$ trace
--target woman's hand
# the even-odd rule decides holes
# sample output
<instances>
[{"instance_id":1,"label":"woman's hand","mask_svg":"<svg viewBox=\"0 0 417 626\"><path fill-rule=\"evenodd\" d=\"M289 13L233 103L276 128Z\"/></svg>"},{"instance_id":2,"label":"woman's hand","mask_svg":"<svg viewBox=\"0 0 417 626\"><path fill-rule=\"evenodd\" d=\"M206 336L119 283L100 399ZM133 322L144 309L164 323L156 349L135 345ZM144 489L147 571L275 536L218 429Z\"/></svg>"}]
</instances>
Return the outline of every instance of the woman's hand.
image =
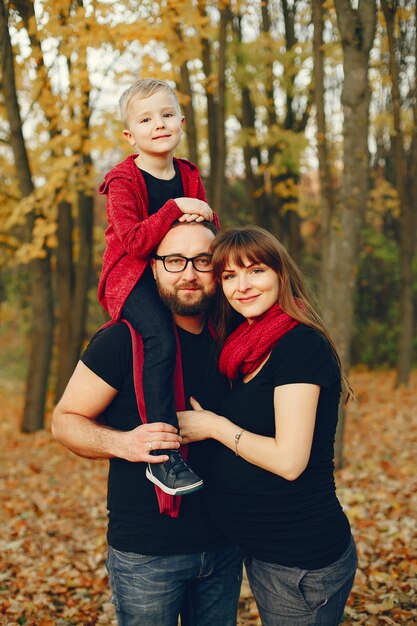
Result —
<instances>
[{"instance_id":1,"label":"woman's hand","mask_svg":"<svg viewBox=\"0 0 417 626\"><path fill-rule=\"evenodd\" d=\"M213 428L215 421L221 419L216 413L204 410L198 402L198 401L191 397L190 402L194 410L181 411L177 413L180 429L180 435L182 438L182 443L187 444L193 442L205 440L213 437Z\"/></svg>"}]
</instances>

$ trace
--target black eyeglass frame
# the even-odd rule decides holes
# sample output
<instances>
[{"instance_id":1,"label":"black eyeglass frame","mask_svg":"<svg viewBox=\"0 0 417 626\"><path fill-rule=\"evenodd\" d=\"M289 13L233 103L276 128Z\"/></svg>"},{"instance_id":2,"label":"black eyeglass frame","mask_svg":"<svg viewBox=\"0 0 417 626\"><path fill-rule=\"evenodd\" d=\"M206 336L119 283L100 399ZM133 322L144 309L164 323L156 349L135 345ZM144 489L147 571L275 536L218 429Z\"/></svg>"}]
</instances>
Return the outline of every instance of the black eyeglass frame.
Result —
<instances>
[{"instance_id":1,"label":"black eyeglass frame","mask_svg":"<svg viewBox=\"0 0 417 626\"><path fill-rule=\"evenodd\" d=\"M208 254L200 254L194 257L189 258L179 254L161 255L154 254L153 258L157 260L161 260L163 262L164 268L167 272L172 273L179 273L185 271L190 261L192 263L193 267L196 271L201 273L205 273L213 271L212 265L209 269L202 270L197 268L195 264L195 260L201 258L206 258L210 260L212 259L212 255ZM166 266L165 259L170 258L180 258L185 260L185 265L180 269L176 270L168 269Z\"/></svg>"}]
</instances>

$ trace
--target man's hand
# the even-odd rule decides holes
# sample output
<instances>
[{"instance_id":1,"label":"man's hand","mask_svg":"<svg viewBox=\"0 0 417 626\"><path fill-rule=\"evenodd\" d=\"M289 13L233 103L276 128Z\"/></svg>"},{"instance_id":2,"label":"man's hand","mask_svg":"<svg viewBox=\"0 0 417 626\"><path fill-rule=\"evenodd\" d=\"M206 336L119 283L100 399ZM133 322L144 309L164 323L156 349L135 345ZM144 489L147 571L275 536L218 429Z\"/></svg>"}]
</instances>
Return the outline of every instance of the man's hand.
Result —
<instances>
[{"instance_id":1,"label":"man's hand","mask_svg":"<svg viewBox=\"0 0 417 626\"><path fill-rule=\"evenodd\" d=\"M207 203L201 200L194 198L181 197L174 199L183 214L179 219L178 222L205 221L213 221L213 212Z\"/></svg>"},{"instance_id":2,"label":"man's hand","mask_svg":"<svg viewBox=\"0 0 417 626\"><path fill-rule=\"evenodd\" d=\"M124 440L122 443L123 457L127 460L133 462L162 463L170 458L166 455L161 455L155 456L150 453L154 450L167 450L178 449L181 444L181 438L177 433L177 429L169 424L158 422L153 423L143 424L130 431L124 432L122 436Z\"/></svg>"}]
</instances>

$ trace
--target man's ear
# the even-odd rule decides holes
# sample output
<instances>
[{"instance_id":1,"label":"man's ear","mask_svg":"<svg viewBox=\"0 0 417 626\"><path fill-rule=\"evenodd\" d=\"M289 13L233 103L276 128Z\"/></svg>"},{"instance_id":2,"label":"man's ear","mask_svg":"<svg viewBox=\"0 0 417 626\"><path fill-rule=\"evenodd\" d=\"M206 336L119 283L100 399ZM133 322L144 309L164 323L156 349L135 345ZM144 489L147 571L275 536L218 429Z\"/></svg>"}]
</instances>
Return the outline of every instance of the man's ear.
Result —
<instances>
[{"instance_id":1,"label":"man's ear","mask_svg":"<svg viewBox=\"0 0 417 626\"><path fill-rule=\"evenodd\" d=\"M124 137L125 137L131 146L134 146L136 143L131 133L128 129L124 129L123 132Z\"/></svg>"},{"instance_id":2,"label":"man's ear","mask_svg":"<svg viewBox=\"0 0 417 626\"><path fill-rule=\"evenodd\" d=\"M156 264L156 260L153 258L152 257L150 261L150 265L153 275L154 279L156 279L156 267L155 269Z\"/></svg>"}]
</instances>

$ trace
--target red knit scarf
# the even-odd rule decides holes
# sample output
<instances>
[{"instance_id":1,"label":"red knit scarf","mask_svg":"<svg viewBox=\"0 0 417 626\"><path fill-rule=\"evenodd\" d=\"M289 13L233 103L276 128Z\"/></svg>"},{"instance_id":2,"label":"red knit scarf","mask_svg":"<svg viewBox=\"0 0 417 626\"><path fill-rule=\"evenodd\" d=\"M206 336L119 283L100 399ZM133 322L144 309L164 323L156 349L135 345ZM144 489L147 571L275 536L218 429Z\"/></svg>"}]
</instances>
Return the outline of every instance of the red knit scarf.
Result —
<instances>
[{"instance_id":1,"label":"red knit scarf","mask_svg":"<svg viewBox=\"0 0 417 626\"><path fill-rule=\"evenodd\" d=\"M219 371L230 379L236 379L240 374L244 376L250 374L256 370L272 350L280 338L299 323L282 310L279 305L275 304L263 314L257 318L250 324L245 320L227 339L221 352L219 360Z\"/></svg>"}]
</instances>

